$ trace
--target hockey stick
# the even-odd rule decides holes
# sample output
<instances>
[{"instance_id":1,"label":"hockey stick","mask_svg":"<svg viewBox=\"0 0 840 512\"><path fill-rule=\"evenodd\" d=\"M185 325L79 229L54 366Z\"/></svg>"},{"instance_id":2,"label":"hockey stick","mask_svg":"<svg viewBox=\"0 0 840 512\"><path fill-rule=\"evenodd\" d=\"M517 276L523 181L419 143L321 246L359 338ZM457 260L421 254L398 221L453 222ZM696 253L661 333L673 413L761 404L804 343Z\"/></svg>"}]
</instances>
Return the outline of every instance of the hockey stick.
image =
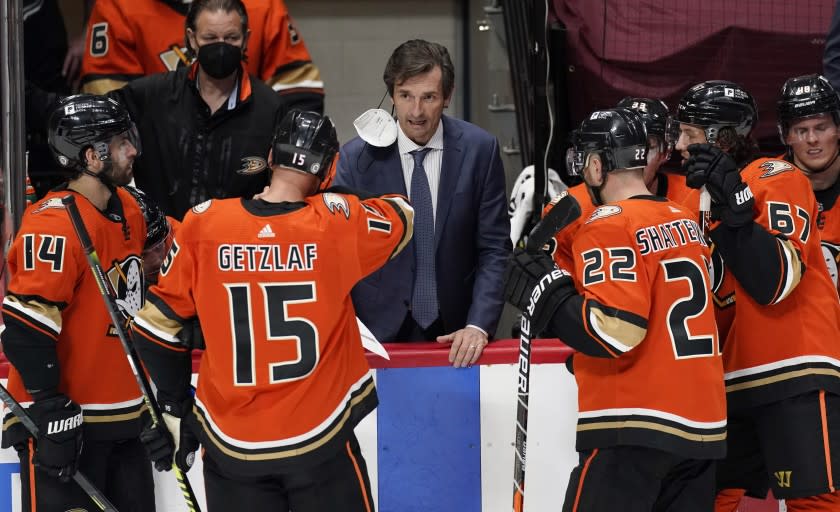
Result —
<instances>
[{"instance_id":1,"label":"hockey stick","mask_svg":"<svg viewBox=\"0 0 840 512\"><path fill-rule=\"evenodd\" d=\"M0 383L0 398L32 436L36 438L39 434L39 429L23 407L19 404L3 385ZM94 484L80 472L76 471L72 478L101 510L105 512L119 512L116 508Z\"/></svg>"},{"instance_id":2,"label":"hockey stick","mask_svg":"<svg viewBox=\"0 0 840 512\"><path fill-rule=\"evenodd\" d=\"M711 212L710 214L711 199L710 195L705 185L701 188L699 204L699 222L703 236L708 239L708 231L711 221Z\"/></svg>"},{"instance_id":3,"label":"hockey stick","mask_svg":"<svg viewBox=\"0 0 840 512\"><path fill-rule=\"evenodd\" d=\"M534 333L530 332L531 326L530 314L527 309L521 313L520 332L519 362L515 442L514 480L513 485L513 512L522 512L524 508L525 470L528 413L531 341ZM534 228L529 235L525 250L532 252L539 251L546 242L559 231L580 217L581 213L579 203L565 190L560 198L541 221Z\"/></svg>"},{"instance_id":4,"label":"hockey stick","mask_svg":"<svg viewBox=\"0 0 840 512\"><path fill-rule=\"evenodd\" d=\"M127 337L123 325L124 319L118 311L116 302L116 296L105 274L77 206L73 195L65 195L62 200L81 244L86 255L89 266L93 274L126 356L150 414L154 428L161 423L162 419L160 409L134 347ZM186 474L173 462L172 467L187 505L190 512L201 512L198 503Z\"/></svg>"}]
</instances>

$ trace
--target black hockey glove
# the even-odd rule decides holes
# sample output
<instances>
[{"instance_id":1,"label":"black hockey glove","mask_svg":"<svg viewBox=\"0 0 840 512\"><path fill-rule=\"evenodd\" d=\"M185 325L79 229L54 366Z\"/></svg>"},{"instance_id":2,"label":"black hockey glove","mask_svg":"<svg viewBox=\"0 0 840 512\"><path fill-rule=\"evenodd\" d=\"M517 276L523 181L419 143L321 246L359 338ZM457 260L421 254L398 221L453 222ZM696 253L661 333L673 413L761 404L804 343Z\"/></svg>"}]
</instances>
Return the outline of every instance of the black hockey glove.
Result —
<instances>
[{"instance_id":1,"label":"black hockey glove","mask_svg":"<svg viewBox=\"0 0 840 512\"><path fill-rule=\"evenodd\" d=\"M687 148L691 155L686 164L687 171L686 182L689 187L700 188L705 185L713 203L712 216L730 227L738 227L751 223L754 217L753 207L754 199L749 186L742 181L735 162L732 157L716 146L709 144L692 144Z\"/></svg>"},{"instance_id":2,"label":"black hockey glove","mask_svg":"<svg viewBox=\"0 0 840 512\"><path fill-rule=\"evenodd\" d=\"M185 472L189 470L195 459L195 452L199 447L199 442L197 438L184 420L192 413L193 401L192 397L182 402L170 401L158 394L158 400L162 414L163 421L172 438L174 451L174 461L178 468Z\"/></svg>"},{"instance_id":3,"label":"black hockey glove","mask_svg":"<svg viewBox=\"0 0 840 512\"><path fill-rule=\"evenodd\" d=\"M77 470L83 443L82 429L83 421L83 415L80 406L62 394L54 394L48 397L37 400L27 409L29 414L39 430L35 445L33 464L51 476L56 477L65 482L70 480Z\"/></svg>"},{"instance_id":4,"label":"black hockey glove","mask_svg":"<svg viewBox=\"0 0 840 512\"><path fill-rule=\"evenodd\" d=\"M163 421L154 426L150 421L142 431L139 436L148 457L154 464L156 471L170 471L174 455L174 442L172 436Z\"/></svg>"},{"instance_id":5,"label":"black hockey glove","mask_svg":"<svg viewBox=\"0 0 840 512\"><path fill-rule=\"evenodd\" d=\"M178 332L177 337L190 349L204 350L206 347L205 341L198 317L195 317L183 323L181 331Z\"/></svg>"},{"instance_id":6,"label":"black hockey glove","mask_svg":"<svg viewBox=\"0 0 840 512\"><path fill-rule=\"evenodd\" d=\"M557 267L551 257L543 251L532 253L517 247L509 259L504 278L504 291L507 302L523 311L529 312L531 321L531 333L539 333L547 326L551 318L564 301L576 293L575 288L569 273Z\"/></svg>"}]
</instances>

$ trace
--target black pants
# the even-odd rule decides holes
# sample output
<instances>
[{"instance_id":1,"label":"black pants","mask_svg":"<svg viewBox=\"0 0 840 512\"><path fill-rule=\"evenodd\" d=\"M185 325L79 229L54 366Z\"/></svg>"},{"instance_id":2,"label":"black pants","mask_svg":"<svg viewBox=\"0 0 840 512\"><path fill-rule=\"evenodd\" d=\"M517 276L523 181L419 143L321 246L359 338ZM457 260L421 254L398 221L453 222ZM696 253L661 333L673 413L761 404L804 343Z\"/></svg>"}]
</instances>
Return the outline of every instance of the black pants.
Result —
<instances>
[{"instance_id":1,"label":"black pants","mask_svg":"<svg viewBox=\"0 0 840 512\"><path fill-rule=\"evenodd\" d=\"M774 496L780 499L814 496L831 492L837 484L836 472L840 462L840 396L824 391L813 391L776 402L729 414L727 430L727 458L718 462L717 473L718 489L746 489L749 496L762 498L772 488Z\"/></svg>"},{"instance_id":2,"label":"black pants","mask_svg":"<svg viewBox=\"0 0 840 512\"><path fill-rule=\"evenodd\" d=\"M619 446L580 453L580 464L572 471L562 512L709 512L714 510L715 484L714 461L687 459L674 454L649 448L630 446Z\"/></svg>"},{"instance_id":3,"label":"black pants","mask_svg":"<svg viewBox=\"0 0 840 512\"><path fill-rule=\"evenodd\" d=\"M224 472L219 462L215 461L206 453L203 459L204 469L204 478L208 512L323 512L330 511L353 512L375 512L366 465L357 440L353 436L334 457L315 467L297 469L288 473L272 475L258 478L244 478Z\"/></svg>"},{"instance_id":4,"label":"black pants","mask_svg":"<svg viewBox=\"0 0 840 512\"><path fill-rule=\"evenodd\" d=\"M154 487L152 468L139 439L119 441L85 441L78 469L115 505L120 512L153 512L155 508ZM92 512L100 510L74 480L63 482L30 465L30 444L25 444L17 451L21 461L22 512L64 512L68 510L82 510ZM37 503L33 506L31 498L33 494Z\"/></svg>"}]
</instances>

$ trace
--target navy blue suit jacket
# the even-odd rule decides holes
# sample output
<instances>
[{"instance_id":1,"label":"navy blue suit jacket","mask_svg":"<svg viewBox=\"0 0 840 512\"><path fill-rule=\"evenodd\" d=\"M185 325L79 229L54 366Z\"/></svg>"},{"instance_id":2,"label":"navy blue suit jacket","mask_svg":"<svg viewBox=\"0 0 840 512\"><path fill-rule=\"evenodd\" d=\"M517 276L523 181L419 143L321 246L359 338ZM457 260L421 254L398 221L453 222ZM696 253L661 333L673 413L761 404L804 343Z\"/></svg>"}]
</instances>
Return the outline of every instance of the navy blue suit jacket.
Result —
<instances>
[{"instance_id":1,"label":"navy blue suit jacket","mask_svg":"<svg viewBox=\"0 0 840 512\"><path fill-rule=\"evenodd\" d=\"M480 327L493 337L503 305L503 274L507 258L512 249L509 237L510 225L507 213L505 179L497 140L487 132L467 122L443 116L443 154L435 223L437 290L444 332L449 333L471 324ZM357 284L352 293L353 302L358 316L380 341L393 341L409 309L413 288L415 259L413 244L384 266ZM397 142L386 148L373 147L356 137L341 148L335 183L374 194L397 193L406 195L406 187Z\"/></svg>"}]
</instances>

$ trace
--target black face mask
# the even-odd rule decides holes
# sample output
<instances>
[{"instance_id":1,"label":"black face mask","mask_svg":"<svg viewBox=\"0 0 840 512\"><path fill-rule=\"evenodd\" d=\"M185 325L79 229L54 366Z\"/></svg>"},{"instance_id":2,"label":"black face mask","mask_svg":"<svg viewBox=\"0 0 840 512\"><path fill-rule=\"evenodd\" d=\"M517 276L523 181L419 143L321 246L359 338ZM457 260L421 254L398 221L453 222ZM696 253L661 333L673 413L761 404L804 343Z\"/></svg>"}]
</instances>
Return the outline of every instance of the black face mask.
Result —
<instances>
[{"instance_id":1,"label":"black face mask","mask_svg":"<svg viewBox=\"0 0 840 512\"><path fill-rule=\"evenodd\" d=\"M242 59L242 48L223 42L217 42L201 46L198 50L198 62L202 69L211 77L217 79L227 78L237 70Z\"/></svg>"}]
</instances>

